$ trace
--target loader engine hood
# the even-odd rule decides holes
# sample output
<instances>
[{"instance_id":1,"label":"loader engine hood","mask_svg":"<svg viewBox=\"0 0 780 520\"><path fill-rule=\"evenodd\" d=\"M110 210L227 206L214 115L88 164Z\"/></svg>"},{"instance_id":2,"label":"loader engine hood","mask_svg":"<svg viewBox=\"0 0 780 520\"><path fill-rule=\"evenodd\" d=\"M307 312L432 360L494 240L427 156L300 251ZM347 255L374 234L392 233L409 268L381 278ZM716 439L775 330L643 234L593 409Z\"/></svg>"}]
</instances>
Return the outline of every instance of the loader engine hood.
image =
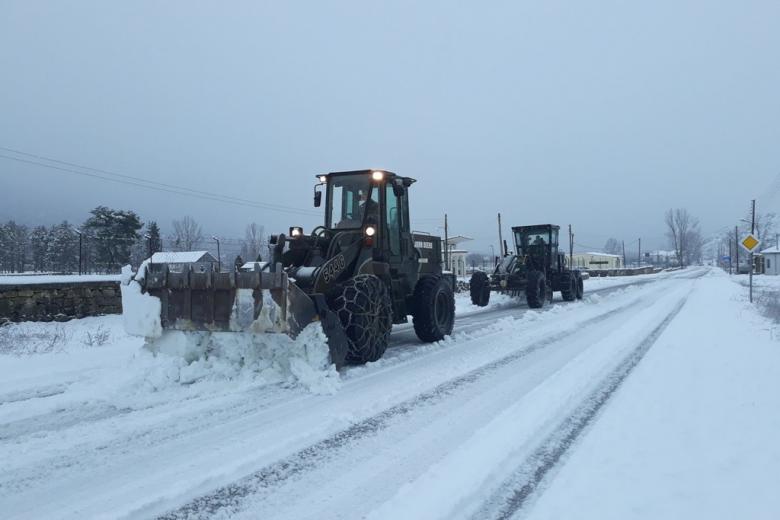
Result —
<instances>
[{"instance_id":1,"label":"loader engine hood","mask_svg":"<svg viewBox=\"0 0 780 520\"><path fill-rule=\"evenodd\" d=\"M322 236L303 236L287 240L288 246L284 253L274 255L284 267L285 271L298 287L307 293L325 293L335 284L342 280L351 270L364 248L363 235L362 230L333 230Z\"/></svg>"}]
</instances>

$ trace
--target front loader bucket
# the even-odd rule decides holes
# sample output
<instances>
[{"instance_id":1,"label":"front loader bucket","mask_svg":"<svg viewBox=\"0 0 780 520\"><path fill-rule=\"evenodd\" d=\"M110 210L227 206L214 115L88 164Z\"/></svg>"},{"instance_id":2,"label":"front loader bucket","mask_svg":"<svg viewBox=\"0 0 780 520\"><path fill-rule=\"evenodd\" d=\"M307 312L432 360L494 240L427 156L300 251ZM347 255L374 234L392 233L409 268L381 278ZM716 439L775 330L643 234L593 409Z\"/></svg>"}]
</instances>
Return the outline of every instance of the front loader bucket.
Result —
<instances>
[{"instance_id":1,"label":"front loader bucket","mask_svg":"<svg viewBox=\"0 0 780 520\"><path fill-rule=\"evenodd\" d=\"M250 333L284 333L294 338L310 323L319 321L327 337L332 361L339 367L344 364L348 347L348 340L339 319L328 307L323 295L308 295L289 279L279 265L275 272L258 271L218 272L197 272L185 265L182 272L172 272L167 264L147 264L146 273L136 277L142 291L160 300L160 324L162 328L185 331L237 332Z\"/></svg>"}]
</instances>

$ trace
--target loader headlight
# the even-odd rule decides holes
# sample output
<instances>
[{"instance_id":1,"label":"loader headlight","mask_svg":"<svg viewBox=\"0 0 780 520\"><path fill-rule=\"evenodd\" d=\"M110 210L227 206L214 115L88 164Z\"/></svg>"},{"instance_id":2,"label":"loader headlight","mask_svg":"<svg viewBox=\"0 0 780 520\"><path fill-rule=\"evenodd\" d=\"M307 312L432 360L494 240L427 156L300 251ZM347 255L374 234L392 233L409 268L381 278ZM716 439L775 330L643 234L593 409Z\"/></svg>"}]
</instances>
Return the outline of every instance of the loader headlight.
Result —
<instances>
[{"instance_id":1,"label":"loader headlight","mask_svg":"<svg viewBox=\"0 0 780 520\"><path fill-rule=\"evenodd\" d=\"M291 237L295 238L299 237L303 235L303 227L299 227L295 226L297 227L291 227L289 231Z\"/></svg>"},{"instance_id":2,"label":"loader headlight","mask_svg":"<svg viewBox=\"0 0 780 520\"><path fill-rule=\"evenodd\" d=\"M372 174L372 179L376 181L380 181L383 180L384 176L384 172L382 171L373 171Z\"/></svg>"},{"instance_id":3,"label":"loader headlight","mask_svg":"<svg viewBox=\"0 0 780 520\"><path fill-rule=\"evenodd\" d=\"M365 233L368 237L372 237L374 236L376 232L376 228L372 226L367 226L365 229Z\"/></svg>"},{"instance_id":4,"label":"loader headlight","mask_svg":"<svg viewBox=\"0 0 780 520\"><path fill-rule=\"evenodd\" d=\"M323 175L322 175L318 177L318 178L321 183L325 183L327 180L327 176Z\"/></svg>"}]
</instances>

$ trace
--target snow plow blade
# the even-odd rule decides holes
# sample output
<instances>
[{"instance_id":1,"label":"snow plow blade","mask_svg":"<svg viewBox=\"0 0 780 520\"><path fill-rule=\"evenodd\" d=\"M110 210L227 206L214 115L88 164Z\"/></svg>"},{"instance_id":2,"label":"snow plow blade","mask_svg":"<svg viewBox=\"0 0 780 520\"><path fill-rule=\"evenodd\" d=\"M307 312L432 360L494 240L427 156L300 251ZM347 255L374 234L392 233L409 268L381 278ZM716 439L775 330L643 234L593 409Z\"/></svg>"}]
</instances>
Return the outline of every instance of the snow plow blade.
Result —
<instances>
[{"instance_id":1,"label":"snow plow blade","mask_svg":"<svg viewBox=\"0 0 780 520\"><path fill-rule=\"evenodd\" d=\"M338 368L344 364L348 347L348 339L337 315L328 308L324 295L318 294L309 295L299 288L278 265L276 271L197 272L187 265L182 272L172 272L167 264L148 264L145 275L136 278L143 292L160 299L160 324L164 330L227 332L262 334L267 333L283 333L294 338L310 323L319 321L327 338L332 361Z\"/></svg>"}]
</instances>

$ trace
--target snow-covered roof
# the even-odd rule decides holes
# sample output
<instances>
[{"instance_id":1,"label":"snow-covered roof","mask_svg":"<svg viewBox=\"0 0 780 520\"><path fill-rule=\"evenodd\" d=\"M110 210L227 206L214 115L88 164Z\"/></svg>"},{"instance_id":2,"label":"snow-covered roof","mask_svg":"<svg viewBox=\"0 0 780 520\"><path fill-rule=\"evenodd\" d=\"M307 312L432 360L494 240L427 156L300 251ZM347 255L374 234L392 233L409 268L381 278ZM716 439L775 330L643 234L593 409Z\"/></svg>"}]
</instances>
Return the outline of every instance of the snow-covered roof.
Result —
<instances>
[{"instance_id":1,"label":"snow-covered roof","mask_svg":"<svg viewBox=\"0 0 780 520\"><path fill-rule=\"evenodd\" d=\"M207 251L184 251L182 252L157 252L153 254L151 259L152 263L192 263L205 261L206 262L214 262L217 260Z\"/></svg>"},{"instance_id":2,"label":"snow-covered roof","mask_svg":"<svg viewBox=\"0 0 780 520\"><path fill-rule=\"evenodd\" d=\"M461 235L455 235L457 236L452 236L447 238L447 244L453 246L451 245L456 245L460 243L473 240L473 238Z\"/></svg>"},{"instance_id":3,"label":"snow-covered roof","mask_svg":"<svg viewBox=\"0 0 780 520\"><path fill-rule=\"evenodd\" d=\"M581 255L587 255L603 257L620 258L622 258L622 255L610 254L606 253L594 252L588 252L584 253L574 253L574 256Z\"/></svg>"},{"instance_id":4,"label":"snow-covered roof","mask_svg":"<svg viewBox=\"0 0 780 520\"><path fill-rule=\"evenodd\" d=\"M780 254L780 248L777 246L775 246L761 251L760 254Z\"/></svg>"},{"instance_id":5,"label":"snow-covered roof","mask_svg":"<svg viewBox=\"0 0 780 520\"><path fill-rule=\"evenodd\" d=\"M246 262L246 263L242 265L240 269L244 271L253 271L256 269L260 269L265 268L263 267L269 263L267 262L260 262L253 261L249 262Z\"/></svg>"}]
</instances>

